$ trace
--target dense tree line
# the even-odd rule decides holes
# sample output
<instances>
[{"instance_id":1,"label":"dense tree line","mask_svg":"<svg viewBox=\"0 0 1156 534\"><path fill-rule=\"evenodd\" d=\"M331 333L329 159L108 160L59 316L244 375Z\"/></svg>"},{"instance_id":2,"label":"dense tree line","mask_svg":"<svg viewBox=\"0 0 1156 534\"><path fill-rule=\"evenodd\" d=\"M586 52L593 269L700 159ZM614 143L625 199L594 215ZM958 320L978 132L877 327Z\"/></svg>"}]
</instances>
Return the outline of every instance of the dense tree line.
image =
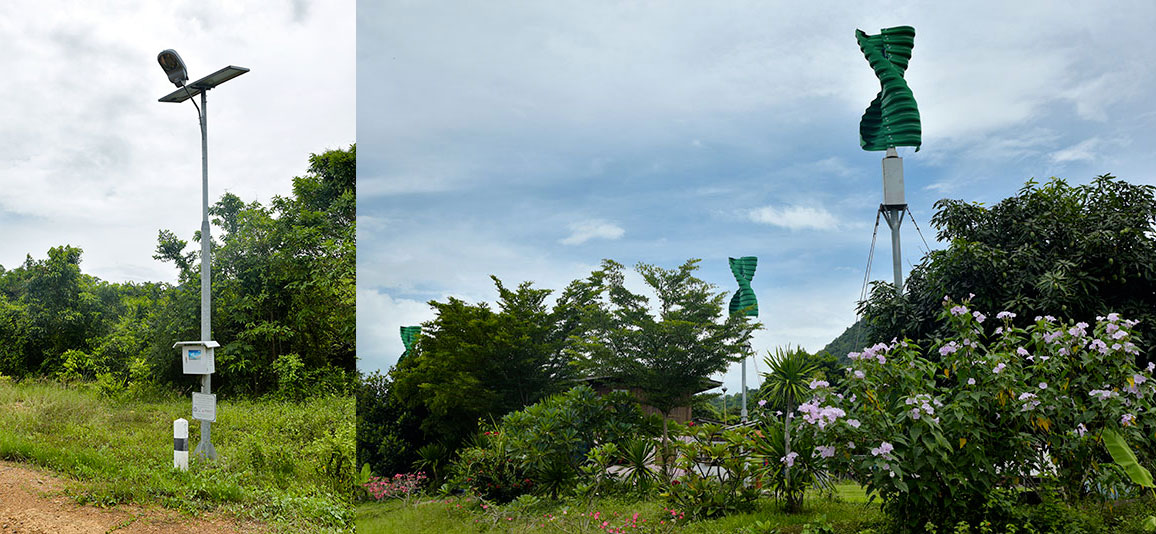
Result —
<instances>
[{"instance_id":1,"label":"dense tree line","mask_svg":"<svg viewBox=\"0 0 1156 534\"><path fill-rule=\"evenodd\" d=\"M470 304L454 298L429 303L438 315L424 324L415 348L388 373L364 377L358 391L358 462L383 475L409 471L415 461L442 461L473 439L480 425L578 385L581 377L609 377L642 390L646 403L667 414L678 405L688 404L707 378L740 358L752 330L757 327L744 316L725 314L725 293L695 276L699 260L691 260L672 270L639 263L635 268L657 299L653 308L647 297L627 289L622 265L607 259L589 277L571 282L551 306L546 302L552 291L533 287L529 281L511 289L493 277L499 297L495 308L486 303ZM424 457L435 452L442 458Z\"/></svg>"},{"instance_id":2,"label":"dense tree line","mask_svg":"<svg viewBox=\"0 0 1156 534\"><path fill-rule=\"evenodd\" d=\"M276 391L298 397L308 389L346 390L355 365L355 146L345 150L334 150L310 156L307 173L293 179L292 195L274 197L268 206L227 193L210 208L215 233L212 245L212 322L214 339L223 345L218 351L214 389L228 393L262 394ZM28 258L20 267L0 270L0 373L17 377L47 376L66 380L97 379L109 391L146 384L190 387L172 345L175 341L199 339L200 281L199 244L192 247L170 230L160 230L155 258L178 268L178 283L110 283L81 272L82 250L68 245L50 248L45 259ZM201 239L199 230L191 238L195 244Z\"/></svg>"}]
</instances>

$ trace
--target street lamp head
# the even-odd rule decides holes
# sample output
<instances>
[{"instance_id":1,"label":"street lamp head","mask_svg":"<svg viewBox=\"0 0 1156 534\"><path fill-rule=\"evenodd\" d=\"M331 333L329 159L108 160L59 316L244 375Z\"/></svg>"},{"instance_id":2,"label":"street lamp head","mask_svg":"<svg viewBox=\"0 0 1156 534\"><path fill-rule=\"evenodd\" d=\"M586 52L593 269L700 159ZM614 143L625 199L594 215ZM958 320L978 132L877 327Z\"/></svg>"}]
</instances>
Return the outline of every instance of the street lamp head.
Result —
<instances>
[{"instance_id":1,"label":"street lamp head","mask_svg":"<svg viewBox=\"0 0 1156 534\"><path fill-rule=\"evenodd\" d=\"M157 59L160 65L167 75L170 81L178 87L183 87L188 79L187 71L183 61L175 50L170 49L166 49L159 54Z\"/></svg>"}]
</instances>

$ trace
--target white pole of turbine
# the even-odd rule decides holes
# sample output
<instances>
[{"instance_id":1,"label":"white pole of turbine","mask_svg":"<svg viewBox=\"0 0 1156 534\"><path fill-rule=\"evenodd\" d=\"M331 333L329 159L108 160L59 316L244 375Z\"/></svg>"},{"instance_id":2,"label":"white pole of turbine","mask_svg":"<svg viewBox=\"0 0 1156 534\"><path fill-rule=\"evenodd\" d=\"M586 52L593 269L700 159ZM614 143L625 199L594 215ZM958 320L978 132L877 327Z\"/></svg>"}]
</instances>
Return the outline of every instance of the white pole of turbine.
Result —
<instances>
[{"instance_id":1,"label":"white pole of turbine","mask_svg":"<svg viewBox=\"0 0 1156 534\"><path fill-rule=\"evenodd\" d=\"M879 208L883 215L891 231L894 282L897 294L901 294L903 290L902 281L902 266L900 236L900 226L907 208L905 200L902 160L895 148L886 148L886 154L882 161L883 189L884 199Z\"/></svg>"}]
</instances>

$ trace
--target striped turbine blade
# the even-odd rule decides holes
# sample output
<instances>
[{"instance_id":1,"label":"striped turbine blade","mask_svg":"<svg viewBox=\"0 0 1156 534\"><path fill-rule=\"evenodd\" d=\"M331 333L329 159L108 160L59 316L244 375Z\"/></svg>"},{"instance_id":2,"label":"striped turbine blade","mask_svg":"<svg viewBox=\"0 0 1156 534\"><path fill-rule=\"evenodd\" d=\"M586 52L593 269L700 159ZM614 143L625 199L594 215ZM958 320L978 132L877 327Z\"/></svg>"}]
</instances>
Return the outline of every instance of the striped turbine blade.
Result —
<instances>
[{"instance_id":1,"label":"striped turbine blade","mask_svg":"<svg viewBox=\"0 0 1156 534\"><path fill-rule=\"evenodd\" d=\"M405 351L399 360L409 355L413 348L413 346L421 330L421 326L402 326L400 329L401 338L405 347Z\"/></svg>"},{"instance_id":2,"label":"striped turbine blade","mask_svg":"<svg viewBox=\"0 0 1156 534\"><path fill-rule=\"evenodd\" d=\"M748 316L758 316L758 307L755 294L750 284L755 272L757 264L757 257L749 256L740 258L728 258L730 267L738 283L739 288L730 301L729 310L730 314L742 313Z\"/></svg>"},{"instance_id":3,"label":"striped turbine blade","mask_svg":"<svg viewBox=\"0 0 1156 534\"><path fill-rule=\"evenodd\" d=\"M870 151L880 151L899 146L915 146L917 152L921 145L921 126L918 108L914 97L904 78L913 47L915 31L910 25L882 29L879 35L868 35L856 29L856 38L861 50L880 81L881 90L864 113L860 125L860 137L862 149Z\"/></svg>"}]
</instances>

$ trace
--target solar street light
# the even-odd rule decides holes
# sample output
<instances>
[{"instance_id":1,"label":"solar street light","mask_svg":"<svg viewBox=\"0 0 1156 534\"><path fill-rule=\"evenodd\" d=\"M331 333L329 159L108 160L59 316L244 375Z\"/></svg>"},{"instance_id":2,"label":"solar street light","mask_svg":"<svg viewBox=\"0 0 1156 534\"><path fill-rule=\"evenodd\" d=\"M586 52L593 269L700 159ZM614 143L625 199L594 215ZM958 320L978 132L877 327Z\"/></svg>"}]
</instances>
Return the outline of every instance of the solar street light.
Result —
<instances>
[{"instance_id":1,"label":"solar street light","mask_svg":"<svg viewBox=\"0 0 1156 534\"><path fill-rule=\"evenodd\" d=\"M210 248L211 240L208 213L207 118L207 92L223 83L249 71L248 68L229 66L186 85L188 77L184 62L174 50L167 49L158 54L158 61L171 82L179 88L175 91L160 98L160 102L180 103L200 95L200 107L192 100L197 110L201 129L202 163L202 212L201 235L201 343L218 346L211 338L211 266ZM201 419L201 439L193 454L215 460L216 452L211 442L211 420ZM211 372L202 375L202 394L207 397L211 392Z\"/></svg>"},{"instance_id":2,"label":"solar street light","mask_svg":"<svg viewBox=\"0 0 1156 534\"><path fill-rule=\"evenodd\" d=\"M178 87L182 87L188 79L187 71L183 61L175 50L167 49L158 54L158 61L168 76L169 80Z\"/></svg>"}]
</instances>

